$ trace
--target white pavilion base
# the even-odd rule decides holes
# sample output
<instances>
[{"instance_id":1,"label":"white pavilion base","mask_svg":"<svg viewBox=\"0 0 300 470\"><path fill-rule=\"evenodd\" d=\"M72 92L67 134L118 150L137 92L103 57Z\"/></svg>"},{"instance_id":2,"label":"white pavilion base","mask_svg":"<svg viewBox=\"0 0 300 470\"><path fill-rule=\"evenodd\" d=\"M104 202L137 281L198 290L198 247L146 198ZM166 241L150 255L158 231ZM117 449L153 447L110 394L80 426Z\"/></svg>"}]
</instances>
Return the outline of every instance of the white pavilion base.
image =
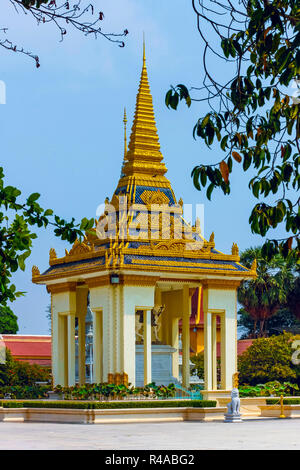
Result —
<instances>
[{"instance_id":1,"label":"white pavilion base","mask_svg":"<svg viewBox=\"0 0 300 470\"><path fill-rule=\"evenodd\" d=\"M152 344L152 382L154 382L158 385L168 385L179 381L172 375L172 356L176 349L168 345L162 345ZM137 344L136 347L136 387L144 387L144 348L143 344Z\"/></svg>"}]
</instances>

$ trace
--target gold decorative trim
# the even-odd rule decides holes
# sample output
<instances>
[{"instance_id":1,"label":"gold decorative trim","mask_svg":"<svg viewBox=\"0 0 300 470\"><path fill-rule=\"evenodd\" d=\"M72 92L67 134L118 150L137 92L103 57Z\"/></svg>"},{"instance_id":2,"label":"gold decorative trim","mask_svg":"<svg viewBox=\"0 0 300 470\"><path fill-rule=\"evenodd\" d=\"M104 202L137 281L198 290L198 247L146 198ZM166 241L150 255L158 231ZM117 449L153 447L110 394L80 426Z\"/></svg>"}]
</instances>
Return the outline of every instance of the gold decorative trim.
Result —
<instances>
[{"instance_id":1,"label":"gold decorative trim","mask_svg":"<svg viewBox=\"0 0 300 470\"><path fill-rule=\"evenodd\" d=\"M27 359L36 360L34 359L41 360L50 360L51 362L51 355L43 356L25 355L13 355L14 359Z\"/></svg>"},{"instance_id":2,"label":"gold decorative trim","mask_svg":"<svg viewBox=\"0 0 300 470\"><path fill-rule=\"evenodd\" d=\"M233 280L208 279L204 279L206 280L201 280L202 287L205 289L209 288L212 289L232 290L238 288L241 282L241 280Z\"/></svg>"},{"instance_id":3,"label":"gold decorative trim","mask_svg":"<svg viewBox=\"0 0 300 470\"><path fill-rule=\"evenodd\" d=\"M76 239L70 251L69 252L69 256L71 256L88 253L92 251L92 249L90 246L83 242L81 242L77 239Z\"/></svg>"},{"instance_id":4,"label":"gold decorative trim","mask_svg":"<svg viewBox=\"0 0 300 470\"><path fill-rule=\"evenodd\" d=\"M35 265L33 266L32 267L32 279L36 277L40 276L40 272L39 268Z\"/></svg>"},{"instance_id":5,"label":"gold decorative trim","mask_svg":"<svg viewBox=\"0 0 300 470\"><path fill-rule=\"evenodd\" d=\"M66 292L74 292L76 291L77 283L75 282L66 282L64 283L47 285L47 291L52 294L54 294Z\"/></svg>"},{"instance_id":6,"label":"gold decorative trim","mask_svg":"<svg viewBox=\"0 0 300 470\"><path fill-rule=\"evenodd\" d=\"M123 274L122 279L124 285L129 285L150 286L155 286L156 284L160 279L160 277L150 276L146 276L140 275L142 276L136 275L124 275Z\"/></svg>"},{"instance_id":7,"label":"gold decorative trim","mask_svg":"<svg viewBox=\"0 0 300 470\"><path fill-rule=\"evenodd\" d=\"M50 248L49 255L49 263L51 266L51 262L57 259L57 255L56 252L54 248Z\"/></svg>"},{"instance_id":8,"label":"gold decorative trim","mask_svg":"<svg viewBox=\"0 0 300 470\"><path fill-rule=\"evenodd\" d=\"M159 271L162 272L171 272L175 274L181 272L193 275L218 275L241 277L241 280L251 277L256 278L256 273L252 271L217 270L213 269L208 270L203 268L191 270L190 266L183 267L163 265L151 266L140 264L138 269L142 271L155 272ZM40 283L44 284L48 281L62 278L74 276L82 278L83 274L89 274L109 269L104 265L91 267L90 266L77 270L71 270L67 272L63 272L38 276L33 278L33 282L38 284ZM123 269L130 270L136 270L138 265L125 265ZM114 268L110 267L108 268L112 270Z\"/></svg>"},{"instance_id":9,"label":"gold decorative trim","mask_svg":"<svg viewBox=\"0 0 300 470\"><path fill-rule=\"evenodd\" d=\"M157 204L158 205L169 205L169 198L163 192L158 190L156 191L145 190L141 195L140 197L142 201L143 201L147 208L151 208L151 205Z\"/></svg>"},{"instance_id":10,"label":"gold decorative trim","mask_svg":"<svg viewBox=\"0 0 300 470\"><path fill-rule=\"evenodd\" d=\"M62 258L58 258L50 260L50 266L54 266L67 263L79 261L86 260L93 258L100 258L104 256L106 251L106 249L104 248L100 250L96 250L84 253L80 253L70 256L70 254L68 254Z\"/></svg>"},{"instance_id":11,"label":"gold decorative trim","mask_svg":"<svg viewBox=\"0 0 300 470\"><path fill-rule=\"evenodd\" d=\"M237 256L240 260L239 253L239 249L236 243L233 243L231 253L232 251L232 255Z\"/></svg>"},{"instance_id":12,"label":"gold decorative trim","mask_svg":"<svg viewBox=\"0 0 300 470\"><path fill-rule=\"evenodd\" d=\"M165 263L168 266L173 265L171 266L186 267L186 263L184 262L174 261L166 260L168 261L156 260L148 260L136 259L132 259L133 263L145 265L154 264L158 266L165 266L161 263ZM200 263L189 263L188 265L191 267L208 268L210 264ZM224 265L219 264L221 265L214 264L213 266L215 269L219 269L224 268ZM230 270L237 271L237 268L229 265L226 269L226 270Z\"/></svg>"},{"instance_id":13,"label":"gold decorative trim","mask_svg":"<svg viewBox=\"0 0 300 470\"><path fill-rule=\"evenodd\" d=\"M86 284L88 285L89 289L92 288L111 285L110 284L110 276L106 274L106 275L100 277L90 278L86 279Z\"/></svg>"}]
</instances>

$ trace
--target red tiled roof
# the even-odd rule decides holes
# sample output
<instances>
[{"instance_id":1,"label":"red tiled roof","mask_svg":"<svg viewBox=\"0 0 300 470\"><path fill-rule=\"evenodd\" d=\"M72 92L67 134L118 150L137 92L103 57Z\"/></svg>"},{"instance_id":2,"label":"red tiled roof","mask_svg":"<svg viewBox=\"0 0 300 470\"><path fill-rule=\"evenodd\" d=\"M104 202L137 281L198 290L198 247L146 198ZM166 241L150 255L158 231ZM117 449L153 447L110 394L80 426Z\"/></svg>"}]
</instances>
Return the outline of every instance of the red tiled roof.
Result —
<instances>
[{"instance_id":1,"label":"red tiled roof","mask_svg":"<svg viewBox=\"0 0 300 470\"><path fill-rule=\"evenodd\" d=\"M254 340L252 339L247 339L245 340L238 340L237 343L237 355L239 356L246 350L251 346ZM217 343L217 356L220 357L220 343Z\"/></svg>"},{"instance_id":2,"label":"red tiled roof","mask_svg":"<svg viewBox=\"0 0 300 470\"><path fill-rule=\"evenodd\" d=\"M26 361L32 364L51 365L51 336L33 335L2 335L2 337L6 347L10 350L13 357L18 360L22 361Z\"/></svg>"},{"instance_id":3,"label":"red tiled roof","mask_svg":"<svg viewBox=\"0 0 300 470\"><path fill-rule=\"evenodd\" d=\"M256 341L252 339L246 339L244 340L238 340L238 355L240 355L252 345L253 341Z\"/></svg>"}]
</instances>

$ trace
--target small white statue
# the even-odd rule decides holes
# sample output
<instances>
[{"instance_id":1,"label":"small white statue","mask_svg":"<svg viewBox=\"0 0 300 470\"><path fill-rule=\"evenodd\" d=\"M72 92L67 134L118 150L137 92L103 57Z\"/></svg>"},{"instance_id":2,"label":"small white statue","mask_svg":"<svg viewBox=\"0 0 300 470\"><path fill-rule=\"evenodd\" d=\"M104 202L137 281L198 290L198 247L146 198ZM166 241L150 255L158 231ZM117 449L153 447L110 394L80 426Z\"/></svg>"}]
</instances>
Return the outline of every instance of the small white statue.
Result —
<instances>
[{"instance_id":1,"label":"small white statue","mask_svg":"<svg viewBox=\"0 0 300 470\"><path fill-rule=\"evenodd\" d=\"M153 329L154 337L154 343L159 344L160 344L160 340L158 336L159 331L161 327L160 317L162 313L163 313L165 309L165 305L157 306L156 304L153 309L151 311L151 325Z\"/></svg>"},{"instance_id":2,"label":"small white statue","mask_svg":"<svg viewBox=\"0 0 300 470\"><path fill-rule=\"evenodd\" d=\"M227 406L227 412L225 415L225 422L240 422L242 421L240 411L240 404L239 391L237 388L233 388L231 394L231 401Z\"/></svg>"},{"instance_id":3,"label":"small white statue","mask_svg":"<svg viewBox=\"0 0 300 470\"><path fill-rule=\"evenodd\" d=\"M240 404L239 391L237 388L233 388L231 394L231 402L227 404L228 413L233 414L239 414L240 408Z\"/></svg>"}]
</instances>

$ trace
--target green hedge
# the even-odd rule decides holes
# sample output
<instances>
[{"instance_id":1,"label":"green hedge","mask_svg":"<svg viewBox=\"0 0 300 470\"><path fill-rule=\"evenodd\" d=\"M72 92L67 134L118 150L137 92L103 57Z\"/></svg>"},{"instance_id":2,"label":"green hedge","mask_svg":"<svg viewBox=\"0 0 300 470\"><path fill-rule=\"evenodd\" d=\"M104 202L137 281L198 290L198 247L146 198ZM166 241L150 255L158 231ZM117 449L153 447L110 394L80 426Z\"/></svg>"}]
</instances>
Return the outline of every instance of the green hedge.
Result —
<instances>
[{"instance_id":1,"label":"green hedge","mask_svg":"<svg viewBox=\"0 0 300 470\"><path fill-rule=\"evenodd\" d=\"M7 408L23 408L23 403L22 401L18 401L8 400L10 401L6 401L0 402L0 407Z\"/></svg>"},{"instance_id":2,"label":"green hedge","mask_svg":"<svg viewBox=\"0 0 300 470\"><path fill-rule=\"evenodd\" d=\"M284 398L283 400L283 404L288 405L299 405L300 403L300 398ZM266 402L267 405L273 405L280 404L280 402L278 398L274 398L276 399L267 399Z\"/></svg>"},{"instance_id":3,"label":"green hedge","mask_svg":"<svg viewBox=\"0 0 300 470\"><path fill-rule=\"evenodd\" d=\"M167 401L163 400L153 401L139 401L105 402L93 402L71 401L13 401L3 401L1 405L5 408L51 408L74 409L114 409L137 408L163 408L186 407L200 408L209 407L216 407L216 401L200 400L181 400Z\"/></svg>"}]
</instances>

